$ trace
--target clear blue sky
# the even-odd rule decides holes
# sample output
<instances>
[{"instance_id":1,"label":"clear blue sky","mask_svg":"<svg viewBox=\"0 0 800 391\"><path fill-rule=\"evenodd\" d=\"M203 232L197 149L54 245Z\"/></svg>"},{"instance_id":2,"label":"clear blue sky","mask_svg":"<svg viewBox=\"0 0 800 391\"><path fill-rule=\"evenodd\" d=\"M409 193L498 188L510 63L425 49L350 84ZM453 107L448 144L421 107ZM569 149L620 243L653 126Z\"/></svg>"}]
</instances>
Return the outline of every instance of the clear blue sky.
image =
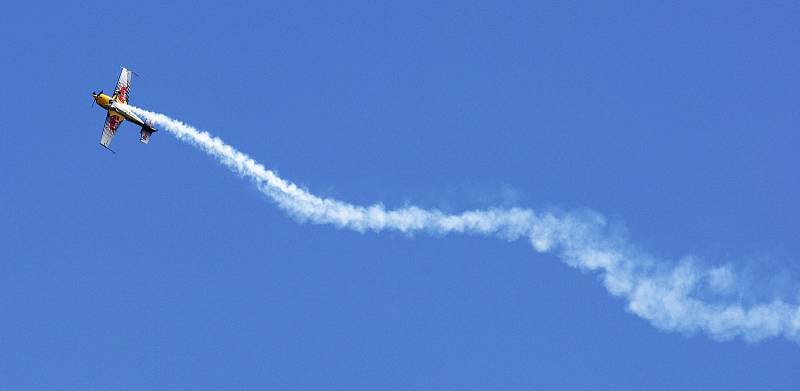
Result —
<instances>
[{"instance_id":1,"label":"clear blue sky","mask_svg":"<svg viewBox=\"0 0 800 391\"><path fill-rule=\"evenodd\" d=\"M366 390L689 389L796 390L800 381L800 345L780 338L753 344L663 332L625 310L625 301L608 295L596 275L575 271L549 255L537 254L525 243L466 236L431 237L360 233L294 222L251 186L200 152L159 131L147 146L138 144L138 128L124 123L114 140L115 156L97 145L105 114L91 102L91 90L111 91L122 65L143 75L132 82L131 103L168 114L209 131L314 192L356 203L413 204L453 211L498 205L594 209L625 225L634 244L665 260L693 254L709 264L730 263L761 277L758 290L797 291L800 217L798 167L800 5L796 2L717 2L641 5L625 2L609 5L558 1L549 3L409 2L230 4L156 2L8 3L0 16L2 142L0 212L0 390Z\"/></svg>"}]
</instances>

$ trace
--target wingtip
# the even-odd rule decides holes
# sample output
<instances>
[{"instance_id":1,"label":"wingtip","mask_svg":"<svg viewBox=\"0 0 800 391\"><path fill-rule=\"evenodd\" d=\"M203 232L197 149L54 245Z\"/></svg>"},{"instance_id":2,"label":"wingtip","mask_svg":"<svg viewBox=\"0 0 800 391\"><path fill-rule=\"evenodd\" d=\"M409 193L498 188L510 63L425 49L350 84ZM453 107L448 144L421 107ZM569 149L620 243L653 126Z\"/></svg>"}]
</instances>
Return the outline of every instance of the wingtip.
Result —
<instances>
[{"instance_id":1,"label":"wingtip","mask_svg":"<svg viewBox=\"0 0 800 391\"><path fill-rule=\"evenodd\" d=\"M101 143L100 144L101 146L110 151L114 154L116 154L116 152L107 146Z\"/></svg>"},{"instance_id":2,"label":"wingtip","mask_svg":"<svg viewBox=\"0 0 800 391\"><path fill-rule=\"evenodd\" d=\"M136 72L131 69L126 67L127 66L121 66L121 69L126 70L130 72L134 75L138 77L140 77L140 75Z\"/></svg>"}]
</instances>

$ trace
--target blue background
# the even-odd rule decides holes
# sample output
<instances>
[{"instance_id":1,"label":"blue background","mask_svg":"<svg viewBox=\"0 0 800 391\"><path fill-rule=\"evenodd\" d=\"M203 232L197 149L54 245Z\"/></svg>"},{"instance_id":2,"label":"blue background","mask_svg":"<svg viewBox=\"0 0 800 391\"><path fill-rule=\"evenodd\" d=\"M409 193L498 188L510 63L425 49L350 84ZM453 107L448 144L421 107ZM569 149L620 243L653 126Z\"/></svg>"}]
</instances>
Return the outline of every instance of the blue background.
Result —
<instances>
[{"instance_id":1,"label":"blue background","mask_svg":"<svg viewBox=\"0 0 800 391\"><path fill-rule=\"evenodd\" d=\"M368 2L272 4L151 2L7 3L0 17L2 140L0 144L0 390L268 389L273 390L707 389L796 390L800 381L800 346L780 338L755 344L662 332L625 311L625 302L608 295L595 275L578 272L525 244L465 236L432 237L358 233L294 222L267 201L256 189L201 153L161 131L142 147L136 126L123 123L108 154L98 144L104 113L91 105L90 90L112 91L121 65L142 74L132 82L131 103L178 118L213 133L315 193L356 203L415 204L452 212L497 205L589 207L625 224L633 242L664 260L695 254L710 264L730 263L760 277L761 289L797 293L798 163L800 5L796 2L719 2L654 4L555 2Z\"/></svg>"}]
</instances>

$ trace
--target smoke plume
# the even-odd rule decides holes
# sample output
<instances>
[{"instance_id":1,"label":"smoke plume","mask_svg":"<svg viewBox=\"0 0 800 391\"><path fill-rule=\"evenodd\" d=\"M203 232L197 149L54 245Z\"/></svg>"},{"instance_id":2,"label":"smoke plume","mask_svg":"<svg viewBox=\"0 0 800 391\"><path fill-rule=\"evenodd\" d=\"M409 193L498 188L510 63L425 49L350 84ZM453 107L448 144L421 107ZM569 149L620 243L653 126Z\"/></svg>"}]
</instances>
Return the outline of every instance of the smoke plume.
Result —
<instances>
[{"instance_id":1,"label":"smoke plume","mask_svg":"<svg viewBox=\"0 0 800 391\"><path fill-rule=\"evenodd\" d=\"M730 266L704 267L690 257L676 261L656 260L615 234L603 216L593 212L540 212L524 208L494 208L468 211L453 215L436 210L411 206L398 209L388 209L381 204L361 206L315 195L282 178L245 154L226 144L219 138L162 114L131 107L138 114L184 141L203 150L234 172L253 181L258 188L281 208L299 221L321 224L328 224L361 232L394 230L405 233L421 232L438 234L459 233L493 236L510 241L522 239L529 241L535 251L554 255L571 267L597 274L610 294L624 299L630 312L646 320L659 329L687 334L702 332L718 341L739 337L749 342L780 336L800 343L800 306L777 299L761 303L744 300L739 288L740 279Z\"/></svg>"}]
</instances>

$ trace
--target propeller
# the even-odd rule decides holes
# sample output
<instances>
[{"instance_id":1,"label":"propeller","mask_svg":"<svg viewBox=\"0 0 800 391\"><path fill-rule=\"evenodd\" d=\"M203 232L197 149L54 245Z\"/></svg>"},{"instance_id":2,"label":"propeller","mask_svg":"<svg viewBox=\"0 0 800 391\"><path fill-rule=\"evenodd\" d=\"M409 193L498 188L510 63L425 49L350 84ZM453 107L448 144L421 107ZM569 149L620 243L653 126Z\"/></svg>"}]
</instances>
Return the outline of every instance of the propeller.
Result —
<instances>
[{"instance_id":1,"label":"propeller","mask_svg":"<svg viewBox=\"0 0 800 391\"><path fill-rule=\"evenodd\" d=\"M96 102L94 99L97 96L102 94L103 92L103 90L98 91L100 92L94 92L93 90L92 94L93 100L92 105Z\"/></svg>"}]
</instances>

